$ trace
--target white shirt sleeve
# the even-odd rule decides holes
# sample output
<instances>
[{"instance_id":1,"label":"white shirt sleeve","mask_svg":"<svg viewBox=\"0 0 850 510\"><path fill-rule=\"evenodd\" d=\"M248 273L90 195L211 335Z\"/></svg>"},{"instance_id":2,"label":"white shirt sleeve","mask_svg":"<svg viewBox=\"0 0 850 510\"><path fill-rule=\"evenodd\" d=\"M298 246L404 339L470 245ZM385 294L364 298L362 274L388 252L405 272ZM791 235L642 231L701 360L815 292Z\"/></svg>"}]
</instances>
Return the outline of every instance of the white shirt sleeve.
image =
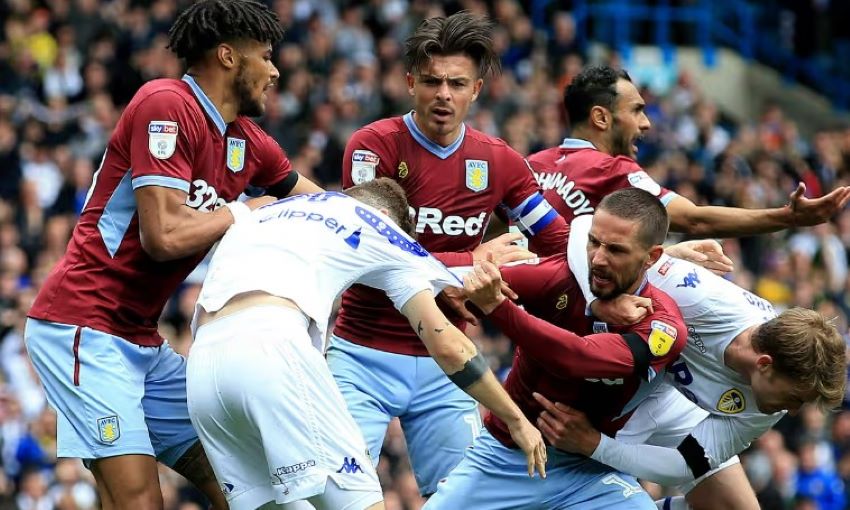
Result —
<instances>
[{"instance_id":1,"label":"white shirt sleeve","mask_svg":"<svg viewBox=\"0 0 850 510\"><path fill-rule=\"evenodd\" d=\"M385 291L395 308L400 311L410 298L424 290L430 290L435 296L448 286L463 286L462 281L447 269L439 262L429 257L421 263L408 263L403 266L389 267L383 267L360 278L359 283Z\"/></svg>"},{"instance_id":2,"label":"white shirt sleeve","mask_svg":"<svg viewBox=\"0 0 850 510\"><path fill-rule=\"evenodd\" d=\"M591 456L595 460L632 475L665 485L678 485L693 481L695 477L685 458L678 449L646 445L627 444L603 435L600 444ZM717 468L721 464L744 449L778 420L780 416L772 415L750 419L743 419L711 415L696 426L691 435L701 446L711 469Z\"/></svg>"},{"instance_id":3,"label":"white shirt sleeve","mask_svg":"<svg viewBox=\"0 0 850 510\"><path fill-rule=\"evenodd\" d=\"M589 233L592 222L592 215L588 214L584 214L576 217L571 224L567 250L569 266L580 287L588 306L597 298L593 294L590 289L589 275L590 271L587 253L587 245Z\"/></svg>"}]
</instances>

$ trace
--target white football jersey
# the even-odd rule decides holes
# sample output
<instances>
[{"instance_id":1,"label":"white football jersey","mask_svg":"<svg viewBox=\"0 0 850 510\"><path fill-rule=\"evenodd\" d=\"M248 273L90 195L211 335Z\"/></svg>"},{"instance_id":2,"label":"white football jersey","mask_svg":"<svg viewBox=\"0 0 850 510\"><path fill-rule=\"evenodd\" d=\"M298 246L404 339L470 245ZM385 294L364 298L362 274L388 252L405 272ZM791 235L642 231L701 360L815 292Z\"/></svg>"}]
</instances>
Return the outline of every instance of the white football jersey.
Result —
<instances>
[{"instance_id":1,"label":"white football jersey","mask_svg":"<svg viewBox=\"0 0 850 510\"><path fill-rule=\"evenodd\" d=\"M765 415L759 411L749 383L725 364L724 354L731 341L745 330L768 321L777 315L770 303L761 298L693 263L663 255L659 261L648 270L649 282L670 295L679 306L688 328L688 341L678 361L671 366L667 379L688 398L704 409L714 414L746 418Z\"/></svg>"},{"instance_id":2,"label":"white football jersey","mask_svg":"<svg viewBox=\"0 0 850 510\"><path fill-rule=\"evenodd\" d=\"M211 260L196 306L210 312L219 311L233 296L250 291L260 291L292 300L313 320L324 338L334 300L352 284L359 283L385 291L399 311L411 297L424 290L431 290L435 295L447 286L462 286L462 282L454 276L437 260L382 213L342 193L326 192L283 199L253 211L249 220L231 226L221 240Z\"/></svg>"}]
</instances>

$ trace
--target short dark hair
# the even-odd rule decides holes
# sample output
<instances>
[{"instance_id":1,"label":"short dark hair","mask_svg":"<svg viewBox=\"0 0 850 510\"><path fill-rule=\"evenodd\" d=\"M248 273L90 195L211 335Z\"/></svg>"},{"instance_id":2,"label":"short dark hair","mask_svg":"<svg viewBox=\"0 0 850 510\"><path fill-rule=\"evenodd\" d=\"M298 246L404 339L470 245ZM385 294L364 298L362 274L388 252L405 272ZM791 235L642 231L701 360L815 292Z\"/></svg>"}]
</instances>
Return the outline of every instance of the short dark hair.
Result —
<instances>
[{"instance_id":1,"label":"short dark hair","mask_svg":"<svg viewBox=\"0 0 850 510\"><path fill-rule=\"evenodd\" d=\"M397 182L389 178L383 177L346 189L344 193L366 204L375 208L388 210L388 215L401 229L412 237L415 237L415 228L411 218L409 204L404 190Z\"/></svg>"},{"instance_id":2,"label":"short dark hair","mask_svg":"<svg viewBox=\"0 0 850 510\"><path fill-rule=\"evenodd\" d=\"M602 65L587 66L578 74L566 88L564 94L564 105L569 122L573 126L586 121L589 117L592 106L602 106L609 110L613 110L617 98L616 83L620 80L632 81L628 73L624 70Z\"/></svg>"},{"instance_id":3,"label":"short dark hair","mask_svg":"<svg viewBox=\"0 0 850 510\"><path fill-rule=\"evenodd\" d=\"M440 56L463 54L471 58L477 65L479 78L500 71L500 61L493 47L492 35L493 23L488 18L474 15L468 11L461 11L447 17L436 17L425 19L405 42L405 55L406 71L413 73L421 69L435 54Z\"/></svg>"},{"instance_id":4,"label":"short dark hair","mask_svg":"<svg viewBox=\"0 0 850 510\"><path fill-rule=\"evenodd\" d=\"M660 200L650 193L638 188L631 187L618 190L604 197L596 210L602 210L617 217L633 221L639 224L638 239L644 246L650 247L663 244L667 236L669 225L669 218L665 207L661 204Z\"/></svg>"},{"instance_id":5,"label":"short dark hair","mask_svg":"<svg viewBox=\"0 0 850 510\"><path fill-rule=\"evenodd\" d=\"M189 7L180 14L169 31L169 40L168 47L190 66L197 62L206 52L224 42L232 42L240 40L252 40L274 45L283 38L283 29L276 14L261 3L253 0L202 0Z\"/></svg>"}]
</instances>

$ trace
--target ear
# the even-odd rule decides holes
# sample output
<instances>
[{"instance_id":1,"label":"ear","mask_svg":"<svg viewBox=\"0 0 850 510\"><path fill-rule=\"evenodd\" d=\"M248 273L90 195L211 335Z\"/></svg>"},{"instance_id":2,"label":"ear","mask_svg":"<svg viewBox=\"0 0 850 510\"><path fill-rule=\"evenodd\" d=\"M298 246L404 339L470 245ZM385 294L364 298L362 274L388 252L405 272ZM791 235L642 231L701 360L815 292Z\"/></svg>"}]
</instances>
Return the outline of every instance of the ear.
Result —
<instances>
[{"instance_id":1,"label":"ear","mask_svg":"<svg viewBox=\"0 0 850 510\"><path fill-rule=\"evenodd\" d=\"M773 361L771 356L767 354L759 354L756 360L756 365L758 370L763 371L767 370L772 368Z\"/></svg>"},{"instance_id":2,"label":"ear","mask_svg":"<svg viewBox=\"0 0 850 510\"><path fill-rule=\"evenodd\" d=\"M234 69L238 64L238 58L236 49L229 44L221 43L216 50L216 56L219 63L226 69Z\"/></svg>"},{"instance_id":3,"label":"ear","mask_svg":"<svg viewBox=\"0 0 850 510\"><path fill-rule=\"evenodd\" d=\"M659 245L655 245L649 250L648 255L648 259L645 265L645 269L649 269L654 263L658 261L661 256L664 252L663 246Z\"/></svg>"},{"instance_id":4,"label":"ear","mask_svg":"<svg viewBox=\"0 0 850 510\"><path fill-rule=\"evenodd\" d=\"M408 90L409 95L412 97L415 95L414 90L415 80L415 76L409 72L407 73L406 74L406 78Z\"/></svg>"},{"instance_id":5,"label":"ear","mask_svg":"<svg viewBox=\"0 0 850 510\"><path fill-rule=\"evenodd\" d=\"M589 118L590 125L600 131L607 131L611 126L613 122L613 116L609 110L601 106L597 105L591 108Z\"/></svg>"},{"instance_id":6,"label":"ear","mask_svg":"<svg viewBox=\"0 0 850 510\"><path fill-rule=\"evenodd\" d=\"M477 79L473 86L473 90L472 99L473 102L477 100L477 98L479 95L483 86L483 79L479 78L480 79Z\"/></svg>"}]
</instances>

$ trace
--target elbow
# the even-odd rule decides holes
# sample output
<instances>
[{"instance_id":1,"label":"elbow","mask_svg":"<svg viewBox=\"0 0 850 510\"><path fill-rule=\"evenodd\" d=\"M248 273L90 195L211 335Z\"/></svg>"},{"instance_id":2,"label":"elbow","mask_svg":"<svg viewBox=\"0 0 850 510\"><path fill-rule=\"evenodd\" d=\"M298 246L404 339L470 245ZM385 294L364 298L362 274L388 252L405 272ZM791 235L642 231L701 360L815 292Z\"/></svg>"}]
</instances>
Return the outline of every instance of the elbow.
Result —
<instances>
[{"instance_id":1,"label":"elbow","mask_svg":"<svg viewBox=\"0 0 850 510\"><path fill-rule=\"evenodd\" d=\"M703 218L695 214L692 214L673 222L672 226L672 230L688 234L690 237L701 238L709 237L715 234L711 224Z\"/></svg>"},{"instance_id":2,"label":"elbow","mask_svg":"<svg viewBox=\"0 0 850 510\"><path fill-rule=\"evenodd\" d=\"M179 258L180 256L174 242L166 236L152 236L141 234L140 239L142 248L148 256L157 262L165 262Z\"/></svg>"}]
</instances>

